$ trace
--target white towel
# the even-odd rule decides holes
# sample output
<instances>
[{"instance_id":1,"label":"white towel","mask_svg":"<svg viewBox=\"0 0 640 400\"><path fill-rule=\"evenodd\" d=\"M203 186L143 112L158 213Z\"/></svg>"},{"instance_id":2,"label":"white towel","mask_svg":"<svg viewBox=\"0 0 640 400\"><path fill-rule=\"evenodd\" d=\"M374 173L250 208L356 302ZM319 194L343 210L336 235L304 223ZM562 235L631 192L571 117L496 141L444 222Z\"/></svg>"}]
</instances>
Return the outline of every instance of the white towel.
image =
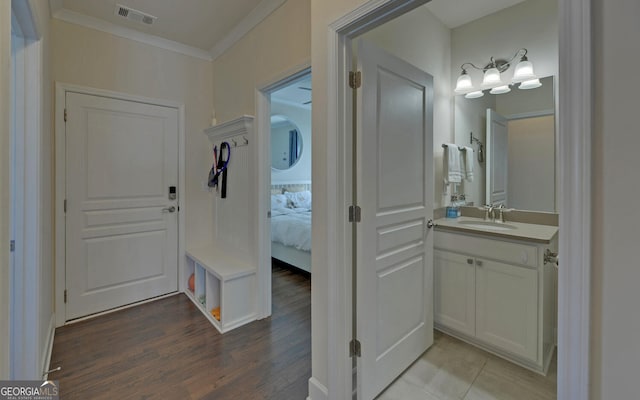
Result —
<instances>
[{"instance_id":1,"label":"white towel","mask_svg":"<svg viewBox=\"0 0 640 400\"><path fill-rule=\"evenodd\" d=\"M473 173L474 163L474 152L473 148L464 145L464 169L465 179L470 182L472 182L474 177L474 171Z\"/></svg>"},{"instance_id":2,"label":"white towel","mask_svg":"<svg viewBox=\"0 0 640 400\"><path fill-rule=\"evenodd\" d=\"M462 168L461 161L460 152L457 145L451 143L447 143L445 148L444 165L444 179L446 184L453 183L461 183L464 176Z\"/></svg>"}]
</instances>

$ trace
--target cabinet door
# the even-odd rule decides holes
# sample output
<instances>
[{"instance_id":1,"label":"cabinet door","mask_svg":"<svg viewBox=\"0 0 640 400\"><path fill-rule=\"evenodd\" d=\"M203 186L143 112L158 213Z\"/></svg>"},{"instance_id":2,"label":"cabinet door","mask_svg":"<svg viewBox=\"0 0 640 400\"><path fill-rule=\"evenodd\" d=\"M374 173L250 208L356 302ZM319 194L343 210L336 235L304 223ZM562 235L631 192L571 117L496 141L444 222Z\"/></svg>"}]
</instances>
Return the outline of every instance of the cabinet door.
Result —
<instances>
[{"instance_id":1,"label":"cabinet door","mask_svg":"<svg viewBox=\"0 0 640 400\"><path fill-rule=\"evenodd\" d=\"M481 259L476 259L476 337L481 340L521 357L537 362L538 315L537 270Z\"/></svg>"},{"instance_id":2,"label":"cabinet door","mask_svg":"<svg viewBox=\"0 0 640 400\"><path fill-rule=\"evenodd\" d=\"M434 302L435 306L434 319L437 324L471 336L475 336L475 267L473 258L453 253L441 251L434 251Z\"/></svg>"}]
</instances>

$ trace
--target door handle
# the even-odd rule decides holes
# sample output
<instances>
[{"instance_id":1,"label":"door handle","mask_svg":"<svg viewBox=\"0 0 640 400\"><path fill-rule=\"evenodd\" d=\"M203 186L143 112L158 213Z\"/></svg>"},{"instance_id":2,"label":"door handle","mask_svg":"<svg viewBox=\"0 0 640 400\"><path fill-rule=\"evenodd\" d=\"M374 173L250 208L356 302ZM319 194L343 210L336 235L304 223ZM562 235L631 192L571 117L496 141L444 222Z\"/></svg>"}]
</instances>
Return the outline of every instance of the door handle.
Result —
<instances>
[{"instance_id":1,"label":"door handle","mask_svg":"<svg viewBox=\"0 0 640 400\"><path fill-rule=\"evenodd\" d=\"M432 228L437 225L432 221L434 220L430 219L428 220L426 225L428 229L432 229Z\"/></svg>"},{"instance_id":2,"label":"door handle","mask_svg":"<svg viewBox=\"0 0 640 400\"><path fill-rule=\"evenodd\" d=\"M172 206L164 208L162 210L163 213L172 213L176 211L176 207L175 206Z\"/></svg>"}]
</instances>

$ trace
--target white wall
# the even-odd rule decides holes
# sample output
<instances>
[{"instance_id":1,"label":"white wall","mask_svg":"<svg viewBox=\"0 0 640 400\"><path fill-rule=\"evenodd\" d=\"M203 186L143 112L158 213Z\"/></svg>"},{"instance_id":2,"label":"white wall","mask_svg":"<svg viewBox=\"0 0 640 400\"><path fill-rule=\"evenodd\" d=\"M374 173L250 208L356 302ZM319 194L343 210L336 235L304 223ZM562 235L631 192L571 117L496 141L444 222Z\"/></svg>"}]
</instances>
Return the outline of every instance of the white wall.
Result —
<instances>
[{"instance_id":1,"label":"white wall","mask_svg":"<svg viewBox=\"0 0 640 400\"><path fill-rule=\"evenodd\" d=\"M507 118L513 116L524 113L541 112L546 112L555 108L554 95L555 87L553 77L541 78L542 87L534 89L524 90L514 89L508 93L494 96L496 100L496 106L495 110Z\"/></svg>"},{"instance_id":2,"label":"white wall","mask_svg":"<svg viewBox=\"0 0 640 400\"><path fill-rule=\"evenodd\" d=\"M311 181L311 166L312 144L311 121L311 110L300 107L296 107L279 102L272 101L271 106L271 111L272 115L283 115L290 119L298 128L302 138L302 153L299 160L294 166L287 170L272 170L271 176L272 184L285 183L290 182ZM288 138L286 147L288 148Z\"/></svg>"},{"instance_id":3,"label":"white wall","mask_svg":"<svg viewBox=\"0 0 640 400\"><path fill-rule=\"evenodd\" d=\"M39 267L37 283L39 292L38 339L38 346L37 353L39 357L36 373L32 379L39 379L43 368L49 368L45 365L50 336L54 327L54 260L54 190L54 171L52 115L53 106L52 102L51 57L50 11L48 2L36 1L30 1L41 42L42 75L40 127L41 125L40 188L41 197L39 198L41 223L40 232L40 248Z\"/></svg>"},{"instance_id":4,"label":"white wall","mask_svg":"<svg viewBox=\"0 0 640 400\"><path fill-rule=\"evenodd\" d=\"M41 49L42 65L41 77L42 83L41 114L39 115L41 152L40 169L41 178L40 185L40 210L41 224L39 233L40 245L36 277L33 282L27 282L31 289L38 292L39 304L37 305L38 315L26 316L35 319L36 339L34 353L38 359L30 360L28 366L32 379L39 379L46 355L45 351L48 341L53 313L53 262L52 235L53 229L51 195L52 158L50 152L51 146L50 121L51 103L49 53L49 9L48 2L30 1L35 22L42 41ZM9 83L10 77L11 1L2 1L0 5L0 95L0 127L0 186L9 189L10 108L11 110ZM10 200L10 190L3 190L0 194L0 369L0 379L8 379L9 375L9 254L10 228L9 224Z\"/></svg>"},{"instance_id":5,"label":"white wall","mask_svg":"<svg viewBox=\"0 0 640 400\"><path fill-rule=\"evenodd\" d=\"M478 157L479 147L477 143L470 144L470 132L486 146L486 113L487 108L495 109L496 96L490 95L486 95L476 99L467 99L462 96L455 96L454 105L454 112L455 120L454 124L455 138L455 142L460 145L469 146L474 149L474 178L472 182L464 181L461 190L466 196L466 202L472 202L476 206L481 206L486 204L485 194L486 192L486 147L483 150L483 162L479 162Z\"/></svg>"},{"instance_id":6,"label":"white wall","mask_svg":"<svg viewBox=\"0 0 640 400\"><path fill-rule=\"evenodd\" d=\"M550 212L555 212L555 116L544 116L540 117L512 120L508 122L508 182L507 207L516 209Z\"/></svg>"},{"instance_id":7,"label":"white wall","mask_svg":"<svg viewBox=\"0 0 640 400\"><path fill-rule=\"evenodd\" d=\"M0 4L0 187L5 188L10 187L10 144L11 130L9 117L11 113L10 80L11 46L11 2L3 0ZM10 239L10 194L8 190L0 190L0 197L0 379L9 379L9 315L10 299L9 295L10 261L9 243Z\"/></svg>"},{"instance_id":8,"label":"white wall","mask_svg":"<svg viewBox=\"0 0 640 400\"><path fill-rule=\"evenodd\" d=\"M451 30L451 87L455 87L456 81L461 71L460 66L467 61L480 67L488 63L491 56L510 59L519 48L527 48L529 60L533 63L535 72L539 77L558 76L558 51L557 0L529 0ZM469 132L472 131L486 145L485 106L492 100L482 100L490 96L486 94L482 99L468 100L461 96L456 96L455 105L455 141L460 144L469 145ZM554 86L545 84L542 88L524 91L512 90L510 94L495 95L495 110L504 115L518 114L521 110L523 96L527 96L526 103L539 110L553 109ZM474 182L464 184L464 192L469 195L467 200L479 205L485 203L485 163L478 163L476 158ZM482 80L482 72L470 68L468 72L477 86ZM458 126L459 112L471 112L470 117L465 117L462 126ZM503 74L503 80L510 81L513 73L513 66ZM477 103L473 105L466 104L473 101ZM548 108L549 98L552 102ZM474 145L476 152L478 147Z\"/></svg>"},{"instance_id":9,"label":"white wall","mask_svg":"<svg viewBox=\"0 0 640 400\"><path fill-rule=\"evenodd\" d=\"M54 19L52 23L53 52L52 57L54 81L174 101L185 104L185 129L186 179L178 193L186 198L186 208L181 213L185 220L187 246L212 242L212 206L211 195L200 188L201 181L205 180L212 163L211 144L202 131L211 123L212 97L212 66L210 62L109 34Z\"/></svg>"},{"instance_id":10,"label":"white wall","mask_svg":"<svg viewBox=\"0 0 640 400\"><path fill-rule=\"evenodd\" d=\"M640 146L637 94L640 90L640 80L629 79L630 67L640 65L640 25L637 20L640 15L640 3L636 0L621 0L615 1L593 0L593 12L595 49L594 58L595 72L592 80L594 87L594 122L593 213L594 223L592 233L593 250L592 317L592 357L591 394L593 400L626 399L638 399L638 379L640 368L640 346L638 340L640 321L638 316L640 271L638 253L638 230L640 215L637 204L640 197L640 176L637 172Z\"/></svg>"},{"instance_id":11,"label":"white wall","mask_svg":"<svg viewBox=\"0 0 640 400\"><path fill-rule=\"evenodd\" d=\"M449 191L444 191L443 170L443 151L441 144L453 141L452 120L453 116L452 107L452 87L449 83L451 79L451 31L430 12L426 6L422 6L364 34L362 38L374 43L388 52L412 64L433 76L434 92L434 103L433 107L434 121L433 131L435 180L434 195L434 209L449 204Z\"/></svg>"}]
</instances>

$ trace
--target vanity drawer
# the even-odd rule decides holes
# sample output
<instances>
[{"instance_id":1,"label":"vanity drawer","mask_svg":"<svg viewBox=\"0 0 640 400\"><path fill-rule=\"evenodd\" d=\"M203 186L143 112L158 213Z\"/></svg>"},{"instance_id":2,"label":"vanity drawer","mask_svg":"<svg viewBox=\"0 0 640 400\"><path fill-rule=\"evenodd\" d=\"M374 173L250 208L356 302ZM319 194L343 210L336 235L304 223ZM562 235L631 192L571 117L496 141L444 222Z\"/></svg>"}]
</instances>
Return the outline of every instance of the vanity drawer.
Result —
<instances>
[{"instance_id":1,"label":"vanity drawer","mask_svg":"<svg viewBox=\"0 0 640 400\"><path fill-rule=\"evenodd\" d=\"M536 268L538 264L537 255L537 246L510 242L500 240L483 238L461 234L438 231L436 231L434 237L434 248L467 254L483 258L491 259L512 264L522 265L527 267Z\"/></svg>"}]
</instances>

